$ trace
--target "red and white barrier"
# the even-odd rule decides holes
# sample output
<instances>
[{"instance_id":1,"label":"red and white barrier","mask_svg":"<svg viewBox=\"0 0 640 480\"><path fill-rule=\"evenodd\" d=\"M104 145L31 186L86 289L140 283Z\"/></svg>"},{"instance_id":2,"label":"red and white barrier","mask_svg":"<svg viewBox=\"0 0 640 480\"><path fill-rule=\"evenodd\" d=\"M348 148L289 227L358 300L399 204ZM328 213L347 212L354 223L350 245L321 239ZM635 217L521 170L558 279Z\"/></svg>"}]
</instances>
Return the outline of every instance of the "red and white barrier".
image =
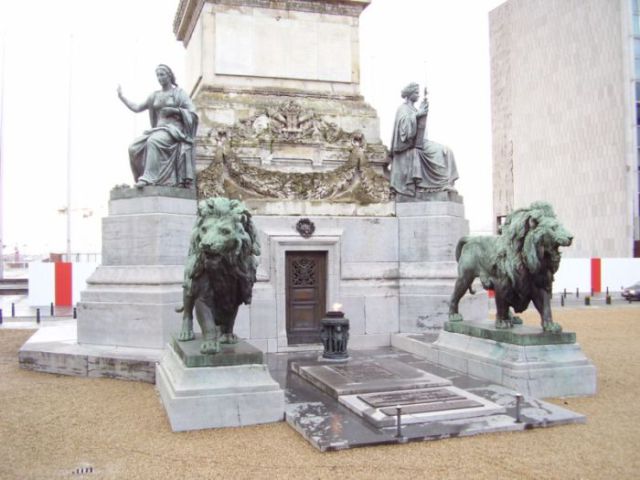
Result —
<instances>
[{"instance_id":1,"label":"red and white barrier","mask_svg":"<svg viewBox=\"0 0 640 480\"><path fill-rule=\"evenodd\" d=\"M28 278L29 292L27 302L29 306L39 306L48 305L53 302L57 306L73 306L80 300L80 292L86 288L86 280L95 270L98 264L86 262L79 263L71 262L31 262L28 267Z\"/></svg>"}]
</instances>

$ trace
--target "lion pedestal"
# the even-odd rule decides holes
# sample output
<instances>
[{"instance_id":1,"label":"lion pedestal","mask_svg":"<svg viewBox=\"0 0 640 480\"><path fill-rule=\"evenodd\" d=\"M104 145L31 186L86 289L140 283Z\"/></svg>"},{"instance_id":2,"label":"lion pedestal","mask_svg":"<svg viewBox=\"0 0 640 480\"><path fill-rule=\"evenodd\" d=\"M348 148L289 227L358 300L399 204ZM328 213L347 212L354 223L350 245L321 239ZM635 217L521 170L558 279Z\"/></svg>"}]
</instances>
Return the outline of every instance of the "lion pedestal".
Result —
<instances>
[{"instance_id":1,"label":"lion pedestal","mask_svg":"<svg viewBox=\"0 0 640 480\"><path fill-rule=\"evenodd\" d=\"M575 333L570 332L554 333L542 331L538 328L524 325L515 326L511 329L497 329L492 320L481 322L446 322L437 339L416 336L395 335L392 340L394 346L421 356L436 364L519 391L525 395L540 398L566 396L586 396L596 394L596 368L585 355L576 341Z\"/></svg>"},{"instance_id":2,"label":"lion pedestal","mask_svg":"<svg viewBox=\"0 0 640 480\"><path fill-rule=\"evenodd\" d=\"M277 382L273 380L264 361L262 352L243 341L233 345L223 345L221 351L215 354L201 354L199 350L202 338L198 334L193 342L179 342L174 338L157 367L156 378L156 386L159 392L173 431L185 431L210 428L233 427L282 421L284 417L284 392Z\"/></svg>"}]
</instances>

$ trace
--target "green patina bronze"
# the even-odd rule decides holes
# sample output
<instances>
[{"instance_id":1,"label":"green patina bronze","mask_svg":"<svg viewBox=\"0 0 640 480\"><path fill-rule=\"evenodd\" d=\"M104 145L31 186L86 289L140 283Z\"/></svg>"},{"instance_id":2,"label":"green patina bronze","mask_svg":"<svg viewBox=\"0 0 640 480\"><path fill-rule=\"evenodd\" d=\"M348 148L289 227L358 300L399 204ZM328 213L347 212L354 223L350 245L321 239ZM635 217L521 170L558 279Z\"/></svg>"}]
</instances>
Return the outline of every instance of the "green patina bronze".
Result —
<instances>
[{"instance_id":1,"label":"green patina bronze","mask_svg":"<svg viewBox=\"0 0 640 480\"><path fill-rule=\"evenodd\" d=\"M576 335L572 332L559 332L557 333L541 331L533 327L522 325L518 325L511 329L500 329L489 323L454 322L445 322L443 329L448 332L463 334L474 337L491 340L503 343L525 346L537 346L561 344L572 344L576 342Z\"/></svg>"},{"instance_id":2,"label":"green patina bronze","mask_svg":"<svg viewBox=\"0 0 640 480\"><path fill-rule=\"evenodd\" d=\"M240 341L235 344L224 344L220 346L220 351L215 355L201 353L200 348L202 338L200 334L196 334L194 341L181 341L175 334L172 338L172 345L173 349L182 360L184 364L187 368L200 367L211 367L240 365L263 364L263 352L244 341Z\"/></svg>"},{"instance_id":3,"label":"green patina bronze","mask_svg":"<svg viewBox=\"0 0 640 480\"><path fill-rule=\"evenodd\" d=\"M199 348L202 354L218 353L221 349L220 343L238 343L238 338L232 333L239 305L251 303L253 285L256 280L257 258L260 254L257 232L249 211L241 201L220 197L204 199L199 203L196 223L192 232L189 253L185 266L183 290L183 306L177 311L183 311L182 327L177 339L182 342L190 341L196 338L193 329L193 312L195 307L197 319L203 333L203 340Z\"/></svg>"},{"instance_id":4,"label":"green patina bronze","mask_svg":"<svg viewBox=\"0 0 640 480\"><path fill-rule=\"evenodd\" d=\"M461 237L456 248L456 259L458 263L458 276L450 302L449 322L463 321L458 311L459 301L467 291L473 294L472 284L475 278L479 278L484 288L494 290L496 306L496 328L511 328L522 321L511 313L510 307L518 313L524 311L531 301L540 314L543 332L561 333L561 326L553 322L550 303L554 273L558 270L561 257L559 247L571 245L572 235L559 223L550 204L542 202L535 202L529 207L516 210L507 216L498 236Z\"/></svg>"},{"instance_id":5,"label":"green patina bronze","mask_svg":"<svg viewBox=\"0 0 640 480\"><path fill-rule=\"evenodd\" d=\"M151 129L147 130L129 146L130 165L136 187L141 188L150 185L162 185L189 188L194 189L196 180L194 142L198 126L198 116L188 94L177 85L175 76L169 66L161 64L156 67L156 75L161 88L148 96L146 100L140 103L133 102L125 97L119 85L117 90L119 99L134 113L149 111Z\"/></svg>"}]
</instances>

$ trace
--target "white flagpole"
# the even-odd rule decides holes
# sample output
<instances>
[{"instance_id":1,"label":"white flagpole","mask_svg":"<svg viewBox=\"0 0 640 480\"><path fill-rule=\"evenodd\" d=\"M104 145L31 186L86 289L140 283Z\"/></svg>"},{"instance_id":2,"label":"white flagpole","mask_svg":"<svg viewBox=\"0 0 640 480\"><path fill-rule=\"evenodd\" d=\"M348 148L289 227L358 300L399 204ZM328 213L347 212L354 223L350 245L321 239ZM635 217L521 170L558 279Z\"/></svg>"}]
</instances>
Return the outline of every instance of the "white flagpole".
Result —
<instances>
[{"instance_id":1,"label":"white flagpole","mask_svg":"<svg viewBox=\"0 0 640 480\"><path fill-rule=\"evenodd\" d=\"M4 94L5 88L5 74L6 38L3 32L0 42L2 46L2 57L0 65L1 72L0 85L0 279L4 279L4 259L3 236L3 210L4 206L3 187L4 176L3 167L3 155L4 147L3 138L4 116L5 98Z\"/></svg>"},{"instance_id":2,"label":"white flagpole","mask_svg":"<svg viewBox=\"0 0 640 480\"><path fill-rule=\"evenodd\" d=\"M72 79L73 35L70 35L69 40L68 90L68 111L67 134L67 180L66 231L66 261L71 261L71 181L72 141Z\"/></svg>"}]
</instances>

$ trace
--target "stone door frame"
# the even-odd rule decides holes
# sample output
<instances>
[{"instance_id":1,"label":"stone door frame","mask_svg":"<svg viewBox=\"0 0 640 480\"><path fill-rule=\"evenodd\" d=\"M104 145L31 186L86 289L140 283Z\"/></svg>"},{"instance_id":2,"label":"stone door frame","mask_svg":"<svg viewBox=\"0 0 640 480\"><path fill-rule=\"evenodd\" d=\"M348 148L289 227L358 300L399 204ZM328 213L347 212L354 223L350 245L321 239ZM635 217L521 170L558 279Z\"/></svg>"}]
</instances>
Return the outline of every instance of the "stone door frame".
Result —
<instances>
[{"instance_id":1,"label":"stone door frame","mask_svg":"<svg viewBox=\"0 0 640 480\"><path fill-rule=\"evenodd\" d=\"M277 349L281 351L308 350L308 345L290 347L288 343L286 325L286 251L327 251L327 276L326 291L327 311L333 303L339 302L339 285L341 260L340 249L341 231L323 235L319 234L307 239L297 236L285 235L264 231L269 240L271 262L269 275L274 282L276 297Z\"/></svg>"}]
</instances>

